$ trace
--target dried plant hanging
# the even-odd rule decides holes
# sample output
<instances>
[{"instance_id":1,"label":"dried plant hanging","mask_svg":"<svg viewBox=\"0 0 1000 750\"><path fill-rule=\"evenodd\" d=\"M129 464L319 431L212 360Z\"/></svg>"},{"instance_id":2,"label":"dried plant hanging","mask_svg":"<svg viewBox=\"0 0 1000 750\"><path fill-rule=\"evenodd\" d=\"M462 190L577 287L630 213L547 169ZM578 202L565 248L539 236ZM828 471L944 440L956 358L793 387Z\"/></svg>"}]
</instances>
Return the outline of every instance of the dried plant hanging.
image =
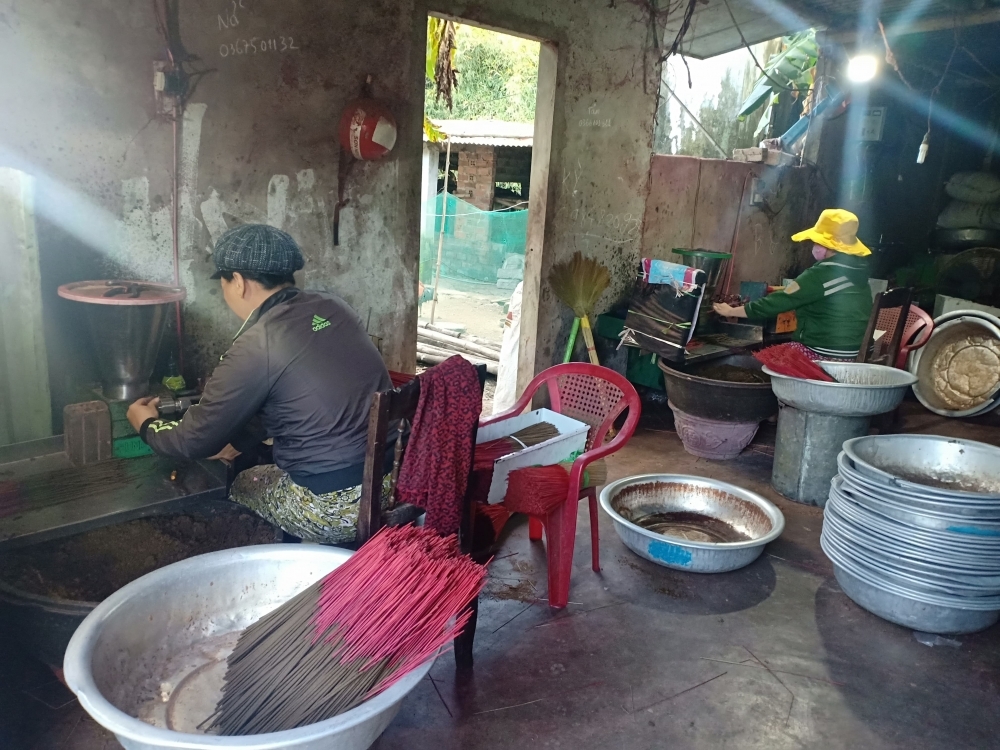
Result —
<instances>
[{"instance_id":1,"label":"dried plant hanging","mask_svg":"<svg viewBox=\"0 0 1000 750\"><path fill-rule=\"evenodd\" d=\"M452 21L437 18L432 16L428 20L427 77L434 82L436 101L444 100L449 110L453 109L454 92L458 85L458 72L454 66L457 46L456 37L456 24Z\"/></svg>"}]
</instances>

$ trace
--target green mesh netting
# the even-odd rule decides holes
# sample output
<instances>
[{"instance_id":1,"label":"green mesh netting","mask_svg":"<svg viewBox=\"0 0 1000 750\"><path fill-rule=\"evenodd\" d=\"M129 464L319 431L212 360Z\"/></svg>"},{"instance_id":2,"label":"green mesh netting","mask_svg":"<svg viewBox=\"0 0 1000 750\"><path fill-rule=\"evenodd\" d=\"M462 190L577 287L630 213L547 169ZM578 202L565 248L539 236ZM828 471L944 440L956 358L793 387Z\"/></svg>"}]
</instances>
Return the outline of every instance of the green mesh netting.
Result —
<instances>
[{"instance_id":1,"label":"green mesh netting","mask_svg":"<svg viewBox=\"0 0 1000 750\"><path fill-rule=\"evenodd\" d=\"M426 203L421 231L421 251L420 262L421 280L426 284L432 282L437 258L439 237L443 220L444 234L442 248L442 277L460 280L494 283L505 274L500 269L516 267L520 264L514 259L507 260L510 255L521 256L525 254L528 210L484 211L450 194L440 193Z\"/></svg>"}]
</instances>

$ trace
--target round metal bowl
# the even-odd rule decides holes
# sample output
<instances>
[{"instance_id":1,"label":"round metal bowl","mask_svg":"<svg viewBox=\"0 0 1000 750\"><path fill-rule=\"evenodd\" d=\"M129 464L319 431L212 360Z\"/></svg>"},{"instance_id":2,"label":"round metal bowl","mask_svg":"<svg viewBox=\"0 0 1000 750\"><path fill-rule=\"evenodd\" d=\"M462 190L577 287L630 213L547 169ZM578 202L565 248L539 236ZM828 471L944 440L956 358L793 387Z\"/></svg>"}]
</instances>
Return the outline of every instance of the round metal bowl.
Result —
<instances>
[{"instance_id":1,"label":"round metal bowl","mask_svg":"<svg viewBox=\"0 0 1000 750\"><path fill-rule=\"evenodd\" d=\"M996 578L996 588L1000 594L1000 556L984 552L979 554L950 551L943 552L938 549L914 543L908 538L898 539L880 532L877 528L860 523L842 511L840 498L827 505L824 515L824 524L828 520L841 536L877 555L888 556L889 562L907 565L912 562L917 570L924 566L934 566L929 571L935 574L952 575L961 578L969 575L971 582L986 582L986 578Z\"/></svg>"},{"instance_id":2,"label":"round metal bowl","mask_svg":"<svg viewBox=\"0 0 1000 750\"><path fill-rule=\"evenodd\" d=\"M839 494L843 497L875 512L906 524L933 531L944 531L976 537L987 537L1000 540L1000 521L983 521L973 517L967 517L911 508L908 502L897 502L876 496L864 489L851 484L840 475L833 479L832 494Z\"/></svg>"},{"instance_id":3,"label":"round metal bowl","mask_svg":"<svg viewBox=\"0 0 1000 750\"><path fill-rule=\"evenodd\" d=\"M820 366L838 381L833 383L784 376L764 367L763 371L771 377L771 384L775 395L780 402L801 410L838 416L865 417L892 411L901 403L908 388L917 382L917 378L909 372L885 366L865 363L849 363L817 362Z\"/></svg>"},{"instance_id":4,"label":"round metal bowl","mask_svg":"<svg viewBox=\"0 0 1000 750\"><path fill-rule=\"evenodd\" d=\"M976 515L986 518L1000 518L1000 505L996 500L960 498L951 495L912 491L887 482L883 482L859 471L845 452L841 451L837 459L840 476L849 484L862 489L880 498L895 502L903 502L932 511L943 512L958 515Z\"/></svg>"},{"instance_id":5,"label":"round metal bowl","mask_svg":"<svg viewBox=\"0 0 1000 750\"><path fill-rule=\"evenodd\" d=\"M243 750L362 750L370 746L394 717L404 697L429 672L433 659L411 672L390 688L348 712L316 724L281 732L237 737L197 734L196 726L214 710L221 688L226 656L232 651L240 631L347 560L350 552L313 545L269 545L258 548L225 550L194 557L160 569L130 583L102 602L84 621L69 643L64 664L66 682L87 712L100 724L112 732L126 750L215 750L219 748L239 748Z\"/></svg>"},{"instance_id":6,"label":"round metal bowl","mask_svg":"<svg viewBox=\"0 0 1000 750\"><path fill-rule=\"evenodd\" d=\"M924 632L944 634L961 634L978 632L996 623L1000 616L1000 612L973 610L952 606L930 603L888 590L858 574L851 568L831 557L835 577L843 592L858 605L879 617L904 627Z\"/></svg>"},{"instance_id":7,"label":"round metal bowl","mask_svg":"<svg viewBox=\"0 0 1000 750\"><path fill-rule=\"evenodd\" d=\"M900 434L859 437L845 442L844 451L853 469L879 483L924 497L959 503L967 501L985 501L1000 508L1000 448L980 442L932 435Z\"/></svg>"},{"instance_id":8,"label":"round metal bowl","mask_svg":"<svg viewBox=\"0 0 1000 750\"><path fill-rule=\"evenodd\" d=\"M900 584L921 591L945 595L991 600L1000 610L1000 577L995 574L979 574L947 568L937 563L927 563L893 554L884 549L875 549L874 543L861 536L845 529L834 516L824 516L823 532L847 554Z\"/></svg>"},{"instance_id":9,"label":"round metal bowl","mask_svg":"<svg viewBox=\"0 0 1000 750\"><path fill-rule=\"evenodd\" d=\"M704 369L716 366L725 365L762 371L762 365L751 354L734 354L704 364L689 371L674 369L660 358L657 363L663 374L668 396L672 404L686 414L705 419L725 422L746 423L758 423L777 413L778 404L769 382L757 383L743 383L719 380L706 377L700 374Z\"/></svg>"},{"instance_id":10,"label":"round metal bowl","mask_svg":"<svg viewBox=\"0 0 1000 750\"><path fill-rule=\"evenodd\" d=\"M606 486L600 496L600 505L610 517L622 542L643 558L668 568L703 573L725 572L746 566L759 556L767 543L779 537L784 527L784 516L776 506L761 496L734 485L704 477L674 474L648 474L624 478ZM641 525L645 520L651 527Z\"/></svg>"},{"instance_id":11,"label":"round metal bowl","mask_svg":"<svg viewBox=\"0 0 1000 750\"><path fill-rule=\"evenodd\" d=\"M829 559L836 565L840 565L868 583L886 592L927 604L943 607L983 612L1000 612L1000 597L968 597L937 593L911 586L908 582L897 580L892 576L860 559L842 545L835 544L835 538L825 532L820 537L821 547Z\"/></svg>"},{"instance_id":12,"label":"round metal bowl","mask_svg":"<svg viewBox=\"0 0 1000 750\"><path fill-rule=\"evenodd\" d=\"M964 536L942 531L933 532L917 527L911 526L876 513L847 499L839 493L832 493L825 509L861 530L888 551L899 551L906 550L908 554L922 556L926 559L939 560L944 563L950 562L957 566L976 567L982 570L992 570L1000 573L1000 547L997 539Z\"/></svg>"},{"instance_id":13,"label":"round metal bowl","mask_svg":"<svg viewBox=\"0 0 1000 750\"><path fill-rule=\"evenodd\" d=\"M918 494L875 481L855 469L843 451L838 456L839 475L845 486L853 491L861 492L878 500L892 504L900 504L911 510L958 519L973 519L990 523L1000 523L1000 504L994 502L953 500L942 496Z\"/></svg>"},{"instance_id":14,"label":"round metal bowl","mask_svg":"<svg viewBox=\"0 0 1000 750\"><path fill-rule=\"evenodd\" d=\"M912 389L921 404L934 413L944 416L957 418L982 414L994 408L997 393L1000 389L1000 379L995 377L997 357L988 340L992 340L994 348L1000 337L1000 328L987 318L971 312L960 317L938 318L935 322L935 328L927 344L912 352L907 369L919 379ZM965 341L963 350L954 354L943 371L938 374L951 384L944 388L934 374L934 366L942 357L942 348ZM969 372L977 373L978 377L970 381ZM975 382L978 387L970 390L970 382Z\"/></svg>"}]
</instances>

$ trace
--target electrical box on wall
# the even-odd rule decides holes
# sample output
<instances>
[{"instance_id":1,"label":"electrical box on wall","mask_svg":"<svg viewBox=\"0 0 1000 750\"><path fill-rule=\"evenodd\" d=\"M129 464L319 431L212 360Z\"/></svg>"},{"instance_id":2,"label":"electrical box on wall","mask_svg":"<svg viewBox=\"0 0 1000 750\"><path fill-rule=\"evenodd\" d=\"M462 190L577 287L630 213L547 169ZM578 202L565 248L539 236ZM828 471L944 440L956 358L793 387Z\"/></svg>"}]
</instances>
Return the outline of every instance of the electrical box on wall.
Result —
<instances>
[{"instance_id":1,"label":"electrical box on wall","mask_svg":"<svg viewBox=\"0 0 1000 750\"><path fill-rule=\"evenodd\" d=\"M867 142L879 142L882 140L887 109L884 105L879 107L870 107L865 109L862 115L860 140Z\"/></svg>"},{"instance_id":2,"label":"electrical box on wall","mask_svg":"<svg viewBox=\"0 0 1000 750\"><path fill-rule=\"evenodd\" d=\"M157 108L157 114L162 115L171 115L176 108L184 88L184 83L182 79L182 73L168 61L153 61L153 87Z\"/></svg>"}]
</instances>

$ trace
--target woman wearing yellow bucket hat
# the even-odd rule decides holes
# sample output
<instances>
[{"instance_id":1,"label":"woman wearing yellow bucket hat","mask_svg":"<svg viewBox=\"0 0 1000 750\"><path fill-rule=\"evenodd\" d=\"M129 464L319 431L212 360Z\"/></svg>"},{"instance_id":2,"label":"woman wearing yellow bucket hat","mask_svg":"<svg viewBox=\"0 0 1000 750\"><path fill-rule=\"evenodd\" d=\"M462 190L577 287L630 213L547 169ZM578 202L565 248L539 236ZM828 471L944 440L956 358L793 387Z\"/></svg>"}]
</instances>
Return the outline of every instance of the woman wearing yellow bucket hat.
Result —
<instances>
[{"instance_id":1,"label":"woman wearing yellow bucket hat","mask_svg":"<svg viewBox=\"0 0 1000 750\"><path fill-rule=\"evenodd\" d=\"M732 307L723 303L714 304L715 311L722 316L766 319L794 309L797 319L796 340L826 358L853 359L857 356L872 308L867 257L872 253L857 237L858 219L853 213L843 209L825 209L814 226L792 236L793 241L811 241L813 257L818 261L781 290L741 307Z\"/></svg>"}]
</instances>

